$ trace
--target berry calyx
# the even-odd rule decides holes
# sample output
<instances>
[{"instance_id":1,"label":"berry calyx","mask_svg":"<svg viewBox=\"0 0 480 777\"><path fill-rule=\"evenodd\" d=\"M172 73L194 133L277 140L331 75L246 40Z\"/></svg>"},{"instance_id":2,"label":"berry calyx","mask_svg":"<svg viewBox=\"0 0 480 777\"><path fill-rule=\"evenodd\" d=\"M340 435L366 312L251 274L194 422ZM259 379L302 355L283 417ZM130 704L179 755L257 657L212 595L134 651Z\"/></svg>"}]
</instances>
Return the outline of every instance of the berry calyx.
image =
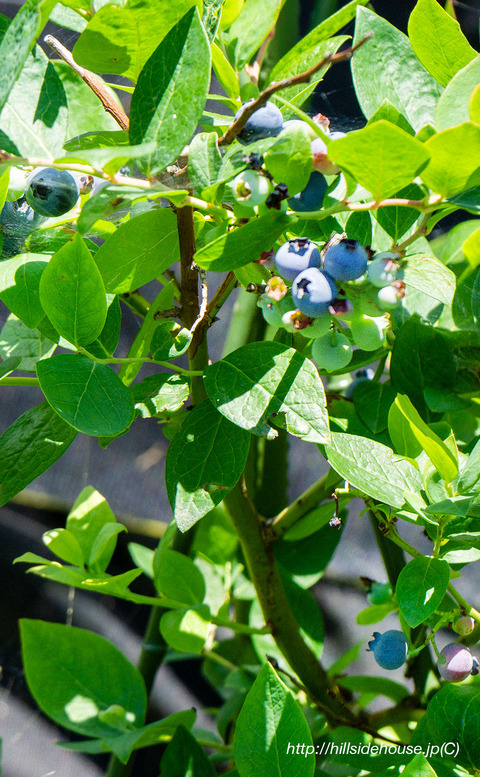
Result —
<instances>
[{"instance_id":1,"label":"berry calyx","mask_svg":"<svg viewBox=\"0 0 480 777\"><path fill-rule=\"evenodd\" d=\"M271 185L268 179L253 170L245 170L234 178L230 185L233 196L237 202L248 207L254 207L263 203L266 199L271 189Z\"/></svg>"}]
</instances>

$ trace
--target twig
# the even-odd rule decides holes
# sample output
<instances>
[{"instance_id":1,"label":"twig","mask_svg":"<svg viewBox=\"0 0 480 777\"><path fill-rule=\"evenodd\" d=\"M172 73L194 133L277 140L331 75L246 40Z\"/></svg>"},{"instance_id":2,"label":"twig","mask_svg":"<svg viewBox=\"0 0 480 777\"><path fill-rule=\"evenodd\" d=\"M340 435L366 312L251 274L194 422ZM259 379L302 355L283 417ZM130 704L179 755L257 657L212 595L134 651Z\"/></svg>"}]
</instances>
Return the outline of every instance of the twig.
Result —
<instances>
[{"instance_id":1,"label":"twig","mask_svg":"<svg viewBox=\"0 0 480 777\"><path fill-rule=\"evenodd\" d=\"M228 129L220 138L218 142L219 145L229 145L241 131L249 118L256 110L264 106L268 99L276 92L301 83L309 83L313 76L320 70L328 64L332 64L350 59L354 52L368 40L370 39L373 33L370 32L361 40L356 44L345 51L334 54L327 54L318 63L308 70L296 75L271 84L266 89L262 91L258 98L248 105L240 116Z\"/></svg>"},{"instance_id":2,"label":"twig","mask_svg":"<svg viewBox=\"0 0 480 777\"><path fill-rule=\"evenodd\" d=\"M112 97L109 90L98 76L90 71L78 65L74 60L70 51L65 47L53 35L48 35L43 39L83 80L96 95L101 102L105 110L112 115L115 120L123 130L128 130L129 126L129 118L123 110Z\"/></svg>"},{"instance_id":3,"label":"twig","mask_svg":"<svg viewBox=\"0 0 480 777\"><path fill-rule=\"evenodd\" d=\"M190 333L193 334L201 322L205 319L207 311L208 297L208 288L206 282L206 274L205 270L201 269L199 270L200 286L200 305L198 314L196 319L190 329Z\"/></svg>"}]
</instances>

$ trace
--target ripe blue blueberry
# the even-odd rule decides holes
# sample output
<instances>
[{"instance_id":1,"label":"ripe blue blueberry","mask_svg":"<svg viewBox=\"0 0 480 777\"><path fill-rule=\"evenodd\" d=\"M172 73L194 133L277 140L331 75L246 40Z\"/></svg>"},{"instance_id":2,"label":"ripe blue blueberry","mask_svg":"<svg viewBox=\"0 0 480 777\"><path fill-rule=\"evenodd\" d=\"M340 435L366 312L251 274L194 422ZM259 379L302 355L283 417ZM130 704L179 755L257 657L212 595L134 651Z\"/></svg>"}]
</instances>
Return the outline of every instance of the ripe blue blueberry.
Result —
<instances>
[{"instance_id":1,"label":"ripe blue blueberry","mask_svg":"<svg viewBox=\"0 0 480 777\"><path fill-rule=\"evenodd\" d=\"M476 673L477 666L474 662L474 659L469 649L463 645L456 643L450 643L444 647L440 653L441 657L445 658L445 662L438 661L438 668L441 675L444 679L450 682L462 682L472 671Z\"/></svg>"},{"instance_id":2,"label":"ripe blue blueberry","mask_svg":"<svg viewBox=\"0 0 480 777\"><path fill-rule=\"evenodd\" d=\"M51 168L39 168L28 178L25 194L28 204L39 214L46 217L58 217L68 212L76 205L79 195L79 189L76 179L68 171Z\"/></svg>"},{"instance_id":3,"label":"ripe blue blueberry","mask_svg":"<svg viewBox=\"0 0 480 777\"><path fill-rule=\"evenodd\" d=\"M318 172L314 170L310 176L305 189L288 199L288 204L291 210L298 212L311 212L320 210L323 204L324 197L328 187L326 179Z\"/></svg>"},{"instance_id":4,"label":"ripe blue blueberry","mask_svg":"<svg viewBox=\"0 0 480 777\"><path fill-rule=\"evenodd\" d=\"M264 176L253 170L245 170L234 178L230 185L231 190L234 197L237 202L248 207L254 207L263 203L266 199L271 189L271 185L268 179Z\"/></svg>"},{"instance_id":5,"label":"ripe blue blueberry","mask_svg":"<svg viewBox=\"0 0 480 777\"><path fill-rule=\"evenodd\" d=\"M378 632L373 633L374 639L368 643L368 649L373 651L375 660L380 667L389 670L393 670L402 666L406 659L408 648L408 642L403 632L396 630L388 630L382 634Z\"/></svg>"},{"instance_id":6,"label":"ripe blue blueberry","mask_svg":"<svg viewBox=\"0 0 480 777\"><path fill-rule=\"evenodd\" d=\"M352 381L346 388L344 392L344 396L348 398L352 398L355 390L357 386L366 381L372 380L374 374L370 368L365 369L356 371L355 377Z\"/></svg>"},{"instance_id":7,"label":"ripe blue blueberry","mask_svg":"<svg viewBox=\"0 0 480 777\"><path fill-rule=\"evenodd\" d=\"M335 279L342 281L352 281L364 274L367 268L368 255L366 249L358 243L358 241L346 238L341 240L328 248L324 255L324 270Z\"/></svg>"},{"instance_id":8,"label":"ripe blue blueberry","mask_svg":"<svg viewBox=\"0 0 480 777\"><path fill-rule=\"evenodd\" d=\"M0 214L0 229L3 236L3 244L1 254L1 259L6 259L22 252L23 247L26 239L45 219L37 213L29 206L24 197L14 202L5 202Z\"/></svg>"},{"instance_id":9,"label":"ripe blue blueberry","mask_svg":"<svg viewBox=\"0 0 480 777\"><path fill-rule=\"evenodd\" d=\"M337 290L335 284L329 276L316 267L309 267L297 275L293 283L292 290L292 297L299 310L307 316L314 318L321 316L328 312L328 307L330 303L337 295Z\"/></svg>"},{"instance_id":10,"label":"ripe blue blueberry","mask_svg":"<svg viewBox=\"0 0 480 777\"><path fill-rule=\"evenodd\" d=\"M283 126L283 117L281 112L272 102L266 102L265 106L256 110L248 119L246 123L237 137L240 143L245 145L264 138L277 136L281 131ZM235 121L239 118L252 101L249 101L240 108L235 115Z\"/></svg>"},{"instance_id":11,"label":"ripe blue blueberry","mask_svg":"<svg viewBox=\"0 0 480 777\"><path fill-rule=\"evenodd\" d=\"M300 237L292 239L283 244L278 250L275 256L275 265L278 273L287 281L293 282L299 273L310 267L315 267L320 268L321 262L320 252L315 244L307 238Z\"/></svg>"}]
</instances>

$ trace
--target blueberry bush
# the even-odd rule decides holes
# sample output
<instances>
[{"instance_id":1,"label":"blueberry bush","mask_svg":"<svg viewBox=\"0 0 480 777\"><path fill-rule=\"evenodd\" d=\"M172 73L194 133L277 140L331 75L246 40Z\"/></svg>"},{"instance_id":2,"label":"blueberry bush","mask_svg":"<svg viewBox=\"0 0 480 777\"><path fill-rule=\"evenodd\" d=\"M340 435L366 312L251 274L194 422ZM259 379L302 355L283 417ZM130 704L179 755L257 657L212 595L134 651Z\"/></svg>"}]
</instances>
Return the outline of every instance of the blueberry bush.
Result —
<instances>
[{"instance_id":1,"label":"blueberry bush","mask_svg":"<svg viewBox=\"0 0 480 777\"><path fill-rule=\"evenodd\" d=\"M77 627L30 619L21 620L23 660L28 687L40 710L77 737L69 746L80 753L110 753L109 777L131 774L136 751L163 742L159 774L171 776L314 777L337 774L451 776L480 774L480 686L475 646L480 636L480 611L461 594L463 568L480 560L480 413L478 396L480 343L480 57L463 35L449 2L417 0L405 35L359 0L335 10L289 48L277 46L274 31L290 4L277 0L132 0L110 2L27 0L11 22L0 16L0 163L1 231L0 298L11 312L0 334L0 386L33 386L45 397L19 417L0 437L0 504L5 504L62 456L77 435L95 436L109 465L110 443L152 417L169 442L164 480L173 517L156 550L132 546L132 568L121 574L108 573L120 526L104 498L91 486L81 491L63 527L45 533L46 557L27 551L18 560L42 578L152 608L138 667L103 637ZM385 580L365 580L366 605L356 620L365 627L365 639L327 664L322 661L325 625L311 589L330 565L353 499L359 498L371 519L385 568ZM194 655L220 696L216 735L197 728L192 708L146 723L148 695L160 663ZM356 95L366 120L361 129L340 133L324 115L309 113L309 98L329 68L350 61ZM328 465L325 473L291 504L287 500L288 439L300 438L306 458L316 445ZM209 334L234 292L236 303L222 358L209 360ZM138 317L139 331L122 356L117 349L125 305ZM42 32L47 19L80 34L72 52ZM120 89L131 97L128 116L105 74L124 77ZM368 648L371 674L353 675L350 666ZM399 628L371 632L393 613ZM455 227L438 230L454 212L463 216ZM136 579L144 575L151 594L139 593ZM436 639L446 629L451 642L441 650ZM353 40L340 31L355 19ZM308 559L308 574L299 574L301 558Z\"/></svg>"}]
</instances>

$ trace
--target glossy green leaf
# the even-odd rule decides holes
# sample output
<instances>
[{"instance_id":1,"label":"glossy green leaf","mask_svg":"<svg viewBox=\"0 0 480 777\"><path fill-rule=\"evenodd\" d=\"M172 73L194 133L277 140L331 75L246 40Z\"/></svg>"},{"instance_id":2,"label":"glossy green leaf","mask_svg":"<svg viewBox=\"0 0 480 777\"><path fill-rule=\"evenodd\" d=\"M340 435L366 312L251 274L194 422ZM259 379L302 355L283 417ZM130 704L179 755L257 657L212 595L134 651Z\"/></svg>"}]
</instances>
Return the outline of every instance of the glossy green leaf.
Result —
<instances>
[{"instance_id":1,"label":"glossy green leaf","mask_svg":"<svg viewBox=\"0 0 480 777\"><path fill-rule=\"evenodd\" d=\"M31 408L18 418L11 426L6 429L0 438L0 505L4 505L15 495L51 466L66 450L75 438L77 433L71 426L61 419L47 403L44 402Z\"/></svg>"},{"instance_id":2,"label":"glossy green leaf","mask_svg":"<svg viewBox=\"0 0 480 777\"><path fill-rule=\"evenodd\" d=\"M197 3L197 0L177 0L173 3L159 3L155 0L129 0L124 4L107 3L102 6L93 17L75 45L73 52L74 58L80 65L96 72L123 75L136 82L144 65L171 28L176 25L188 10Z\"/></svg>"},{"instance_id":3,"label":"glossy green leaf","mask_svg":"<svg viewBox=\"0 0 480 777\"><path fill-rule=\"evenodd\" d=\"M193 409L185 418L178 432L169 446L166 459L166 481L168 498L174 512L176 522L181 531L186 531L204 515L221 502L225 496L236 484L244 468L249 446L250 436L246 431L233 424L218 412L209 402L205 401Z\"/></svg>"},{"instance_id":4,"label":"glossy green leaf","mask_svg":"<svg viewBox=\"0 0 480 777\"><path fill-rule=\"evenodd\" d=\"M420 216L420 211L413 207L397 206L389 206L378 209L375 213L375 218L385 232L392 237L394 241L398 241L410 228ZM394 194L396 198L405 198L413 200L421 200L425 194L417 184L410 184Z\"/></svg>"},{"instance_id":5,"label":"glossy green leaf","mask_svg":"<svg viewBox=\"0 0 480 777\"><path fill-rule=\"evenodd\" d=\"M439 260L432 256L424 254L413 254L408 256L408 260L402 272L402 279L405 284L405 296L402 302L403 308L411 315L416 313L432 323L437 320L445 306L450 307L453 301L456 285L455 274ZM435 283L432 283L432 278L435 278Z\"/></svg>"},{"instance_id":6,"label":"glossy green leaf","mask_svg":"<svg viewBox=\"0 0 480 777\"><path fill-rule=\"evenodd\" d=\"M426 167L421 173L422 180L434 191L446 198L452 197L466 189L476 186L480 183L480 126L468 121L455 127L447 129L434 135L426 141L425 147L430 154L430 161ZM452 164L452 152L455 157L455 165Z\"/></svg>"},{"instance_id":7,"label":"glossy green leaf","mask_svg":"<svg viewBox=\"0 0 480 777\"><path fill-rule=\"evenodd\" d=\"M0 42L0 112L3 108L18 79L28 55L50 12L57 0L26 0L18 11L3 35Z\"/></svg>"},{"instance_id":8,"label":"glossy green leaf","mask_svg":"<svg viewBox=\"0 0 480 777\"><path fill-rule=\"evenodd\" d=\"M153 358L157 361L166 361L177 358L186 352L192 340L192 335L190 331L171 321L160 321L154 331L150 345Z\"/></svg>"},{"instance_id":9,"label":"glossy green leaf","mask_svg":"<svg viewBox=\"0 0 480 777\"><path fill-rule=\"evenodd\" d=\"M461 124L470 120L469 103L472 94L479 82L480 78L480 56L477 57L456 74L450 82L441 96L436 109L434 125L440 130L444 130Z\"/></svg>"},{"instance_id":10,"label":"glossy green leaf","mask_svg":"<svg viewBox=\"0 0 480 777\"><path fill-rule=\"evenodd\" d=\"M6 377L18 367L21 362L21 357L11 357L3 361L0 361L0 378Z\"/></svg>"},{"instance_id":11,"label":"glossy green leaf","mask_svg":"<svg viewBox=\"0 0 480 777\"><path fill-rule=\"evenodd\" d=\"M45 314L39 299L39 289L40 279L48 261L46 256L39 254L22 254L0 263L0 298L16 317L20 319L30 329L34 329L44 317Z\"/></svg>"},{"instance_id":12,"label":"glossy green leaf","mask_svg":"<svg viewBox=\"0 0 480 777\"><path fill-rule=\"evenodd\" d=\"M320 32L317 37L311 39L311 46L308 48L307 41L315 31L309 34L304 38L277 63L269 74L268 81L270 83L294 76L306 71L319 62L325 57L336 53L340 46L349 40L348 36L342 35L324 39L324 33ZM327 72L330 67L330 63L326 63L323 67L318 70L307 85L304 83L292 86L282 90L281 96L296 105L303 105ZM287 106L284 113L285 118L299 118ZM352 17L355 12L351 12ZM297 54L292 53L297 50Z\"/></svg>"},{"instance_id":13,"label":"glossy green leaf","mask_svg":"<svg viewBox=\"0 0 480 777\"><path fill-rule=\"evenodd\" d=\"M442 86L446 86L456 73L476 57L476 52L469 44L462 32L458 23L442 9L441 5L435 0L419 0L410 16L408 26L408 34L414 51L419 60L428 71Z\"/></svg>"},{"instance_id":14,"label":"glossy green leaf","mask_svg":"<svg viewBox=\"0 0 480 777\"><path fill-rule=\"evenodd\" d=\"M107 295L107 315L104 326L97 339L86 346L88 352L99 358L109 358L114 352L118 344L120 333L122 318L122 313L118 296L112 295Z\"/></svg>"},{"instance_id":15,"label":"glossy green leaf","mask_svg":"<svg viewBox=\"0 0 480 777\"><path fill-rule=\"evenodd\" d=\"M107 219L119 210L123 209L130 206L132 202L146 198L147 195L145 191L137 187L110 184L101 189L83 205L81 213L77 223L77 228L80 233L83 234L90 230L97 220L102 219Z\"/></svg>"},{"instance_id":16,"label":"glossy green leaf","mask_svg":"<svg viewBox=\"0 0 480 777\"><path fill-rule=\"evenodd\" d=\"M82 548L75 535L66 529L61 528L49 530L42 535L42 540L52 553L62 560L77 566L83 566L84 560Z\"/></svg>"},{"instance_id":17,"label":"glossy green leaf","mask_svg":"<svg viewBox=\"0 0 480 777\"><path fill-rule=\"evenodd\" d=\"M207 756L204 750L197 742L193 735L182 726L179 726L167 747L161 759L160 767L162 772L170 777L185 777L187 774L190 777L215 777L216 771L211 760Z\"/></svg>"},{"instance_id":18,"label":"glossy green leaf","mask_svg":"<svg viewBox=\"0 0 480 777\"><path fill-rule=\"evenodd\" d=\"M74 354L61 354L37 364L37 376L47 400L60 416L78 431L95 436L108 436L117 434L125 429L133 421L134 407L132 394L121 382L113 370L104 365L96 363L85 357Z\"/></svg>"},{"instance_id":19,"label":"glossy green leaf","mask_svg":"<svg viewBox=\"0 0 480 777\"><path fill-rule=\"evenodd\" d=\"M457 459L450 449L423 421L407 396L399 394L395 399L395 403L409 423L413 433L432 463L446 483L451 483L458 473L458 463Z\"/></svg>"},{"instance_id":20,"label":"glossy green leaf","mask_svg":"<svg viewBox=\"0 0 480 777\"><path fill-rule=\"evenodd\" d=\"M418 493L422 486L420 476L417 470L407 461L395 455L391 449L386 446L371 440L353 435L340 433L331 433L331 443L325 446L325 453L332 467L346 480L353 486L369 496L383 501L395 507L403 507L406 492Z\"/></svg>"},{"instance_id":21,"label":"glossy green leaf","mask_svg":"<svg viewBox=\"0 0 480 777\"><path fill-rule=\"evenodd\" d=\"M61 153L67 130L67 100L62 83L53 65L39 46L35 46L32 53L28 57L17 81L0 116L0 135L2 139L2 148L8 152L24 156L52 160Z\"/></svg>"},{"instance_id":22,"label":"glossy green leaf","mask_svg":"<svg viewBox=\"0 0 480 777\"><path fill-rule=\"evenodd\" d=\"M49 358L55 350L57 344L46 337L36 329L31 329L26 326L12 314L10 314L0 333L0 355L3 361L10 358L20 357L22 359L17 369L28 372L35 372L35 367L38 361L44 359Z\"/></svg>"},{"instance_id":23,"label":"glossy green leaf","mask_svg":"<svg viewBox=\"0 0 480 777\"><path fill-rule=\"evenodd\" d=\"M478 441L473 449L470 453L468 458L461 468L457 488L460 493L467 494L472 491L478 491L478 482L480 479L480 441Z\"/></svg>"},{"instance_id":24,"label":"glossy green leaf","mask_svg":"<svg viewBox=\"0 0 480 777\"><path fill-rule=\"evenodd\" d=\"M218 146L218 136L214 133L209 133L205 132L195 135L190 145L188 168L189 177L195 189L199 194L216 181L221 167L222 159Z\"/></svg>"},{"instance_id":25,"label":"glossy green leaf","mask_svg":"<svg viewBox=\"0 0 480 777\"><path fill-rule=\"evenodd\" d=\"M268 662L261 669L244 702L236 723L234 738L234 757L237 768L241 777L249 777L254 774L261 774L267 777L313 777L315 769L315 753L303 754L301 758L288 751L288 746L292 741L293 732L295 732L295 740L307 746L312 746L312 738L306 719L292 694L279 678ZM262 726L252 725L252 721L262 720Z\"/></svg>"},{"instance_id":26,"label":"glossy green leaf","mask_svg":"<svg viewBox=\"0 0 480 777\"><path fill-rule=\"evenodd\" d=\"M205 595L205 583L204 578L192 559L174 550L168 550L162 555L161 562L155 571L155 586L160 593L185 605L194 605L202 603Z\"/></svg>"},{"instance_id":27,"label":"glossy green leaf","mask_svg":"<svg viewBox=\"0 0 480 777\"><path fill-rule=\"evenodd\" d=\"M190 385L187 378L180 375L157 374L147 377L143 381L132 386L132 393L134 398L136 411L144 418L149 418L158 413L172 413L180 409L187 400L190 393Z\"/></svg>"},{"instance_id":28,"label":"glossy green leaf","mask_svg":"<svg viewBox=\"0 0 480 777\"><path fill-rule=\"evenodd\" d=\"M238 70L246 64L260 47L262 43L274 26L282 5L282 0L264 0L260 14L257 0L245 0L242 10L229 29L228 40L234 50L235 69Z\"/></svg>"},{"instance_id":29,"label":"glossy green leaf","mask_svg":"<svg viewBox=\"0 0 480 777\"><path fill-rule=\"evenodd\" d=\"M398 392L407 395L423 419L428 422L430 414L425 401L424 390L426 386L443 387L451 390L455 382L455 365L452 353L443 335L436 329L421 323L417 316L413 316L402 325L398 332L392 352L390 374L392 385Z\"/></svg>"},{"instance_id":30,"label":"glossy green leaf","mask_svg":"<svg viewBox=\"0 0 480 777\"><path fill-rule=\"evenodd\" d=\"M102 721L101 714L113 705L119 705L125 709L133 725L138 726L143 723L146 709L146 694L144 682L139 672L114 645L104 638L84 629L36 620L22 619L20 623L23 660L28 687L38 705L49 717L62 726L77 733L89 736L102 736L115 733L115 728Z\"/></svg>"},{"instance_id":31,"label":"glossy green leaf","mask_svg":"<svg viewBox=\"0 0 480 777\"><path fill-rule=\"evenodd\" d=\"M396 584L396 591L397 601L402 615L410 626L414 628L427 619L436 609L444 597L448 586L450 573L448 563L441 559L422 556L411 560L401 571Z\"/></svg>"},{"instance_id":32,"label":"glossy green leaf","mask_svg":"<svg viewBox=\"0 0 480 777\"><path fill-rule=\"evenodd\" d=\"M234 99L238 98L240 92L240 88L237 75L230 63L218 45L214 43L211 50L212 54L212 63L213 69L218 80L225 92L229 97Z\"/></svg>"},{"instance_id":33,"label":"glossy green leaf","mask_svg":"<svg viewBox=\"0 0 480 777\"><path fill-rule=\"evenodd\" d=\"M166 208L158 208L136 216L123 224L100 246L95 258L107 292L122 293L134 290L150 281L179 259L177 224L175 216L171 210Z\"/></svg>"},{"instance_id":34,"label":"glossy green leaf","mask_svg":"<svg viewBox=\"0 0 480 777\"><path fill-rule=\"evenodd\" d=\"M81 492L75 501L67 517L66 527L70 533L74 535L81 546L85 562L88 567L93 566L99 571L105 571L115 549L116 541L114 536L103 546L102 553L98 554L98 544L94 554L94 547L98 537L106 525L116 525L115 517L105 498L91 486L87 486Z\"/></svg>"},{"instance_id":35,"label":"glossy green leaf","mask_svg":"<svg viewBox=\"0 0 480 777\"><path fill-rule=\"evenodd\" d=\"M388 99L407 119L416 132L426 124L434 124L435 107L442 89L418 60L407 37L388 22L370 10L361 7L357 8L357 18L354 41L355 45L372 31L374 36L358 50L352 60L352 71L356 94L362 109L367 118L373 115L384 99Z\"/></svg>"},{"instance_id":36,"label":"glossy green leaf","mask_svg":"<svg viewBox=\"0 0 480 777\"><path fill-rule=\"evenodd\" d=\"M158 744L163 738L172 737L179 726L191 728L195 721L196 713L194 709L189 709L184 711L173 713L159 721L156 721L137 730L111 737L104 737L101 741L102 746L99 752L103 752L106 749L114 753L122 763L126 763L131 753L135 750Z\"/></svg>"},{"instance_id":37,"label":"glossy green leaf","mask_svg":"<svg viewBox=\"0 0 480 777\"><path fill-rule=\"evenodd\" d=\"M202 22L205 28L210 43L213 43L220 23L222 12L222 7L224 0L203 0L203 7Z\"/></svg>"},{"instance_id":38,"label":"glossy green leaf","mask_svg":"<svg viewBox=\"0 0 480 777\"><path fill-rule=\"evenodd\" d=\"M154 175L174 160L193 135L204 108L210 81L211 58L209 42L199 16L197 8L193 8L174 27L155 50L143 68L131 101L129 134L132 144L155 141L155 149L143 159L142 168L150 175Z\"/></svg>"},{"instance_id":39,"label":"glossy green leaf","mask_svg":"<svg viewBox=\"0 0 480 777\"><path fill-rule=\"evenodd\" d=\"M39 289L40 302L46 314L57 331L70 342L78 346L86 346L99 336L104 326L107 314L107 305L103 281L96 264L81 237L77 234L53 256L42 274Z\"/></svg>"},{"instance_id":40,"label":"glossy green leaf","mask_svg":"<svg viewBox=\"0 0 480 777\"><path fill-rule=\"evenodd\" d=\"M272 439L276 434L268 424L268 419L280 415L287 431L309 442L327 442L329 438L328 416L323 385L312 362L293 349L275 342L262 342L243 346L208 368L205 377L205 388L215 408L233 423L256 434Z\"/></svg>"},{"instance_id":41,"label":"glossy green leaf","mask_svg":"<svg viewBox=\"0 0 480 777\"><path fill-rule=\"evenodd\" d=\"M389 409L395 398L395 392L389 383L375 383L371 381L365 381L357 386L354 393L354 400L355 408L360 418L375 435L387 429Z\"/></svg>"},{"instance_id":42,"label":"glossy green leaf","mask_svg":"<svg viewBox=\"0 0 480 777\"><path fill-rule=\"evenodd\" d=\"M204 648L210 629L210 612L207 605L200 604L188 609L173 610L163 614L160 621L160 630L164 639L175 651L200 654Z\"/></svg>"},{"instance_id":43,"label":"glossy green leaf","mask_svg":"<svg viewBox=\"0 0 480 777\"><path fill-rule=\"evenodd\" d=\"M231 231L219 237L196 252L195 261L198 266L208 270L218 272L227 271L241 267L252 261L258 260L262 252L271 248L282 233L295 220L283 213L275 210L266 215L251 220L246 225Z\"/></svg>"},{"instance_id":44,"label":"glossy green leaf","mask_svg":"<svg viewBox=\"0 0 480 777\"><path fill-rule=\"evenodd\" d=\"M328 146L329 157L353 176L356 181L370 192L376 201L392 195L412 181L429 160L429 155L423 144L396 126L386 121L378 121L360 130L348 133L346 137L332 141Z\"/></svg>"},{"instance_id":45,"label":"glossy green leaf","mask_svg":"<svg viewBox=\"0 0 480 777\"><path fill-rule=\"evenodd\" d=\"M384 696L398 704L410 696L407 688L399 683L385 677L369 676L364 675L358 676L352 676L341 677L338 681L341 686L351 691L368 695L372 694Z\"/></svg>"},{"instance_id":46,"label":"glossy green leaf","mask_svg":"<svg viewBox=\"0 0 480 777\"><path fill-rule=\"evenodd\" d=\"M414 137L415 132L405 117L392 103L389 99L385 98L383 101L371 117L370 116L367 124L370 124L376 121L383 120L388 121Z\"/></svg>"},{"instance_id":47,"label":"glossy green leaf","mask_svg":"<svg viewBox=\"0 0 480 777\"><path fill-rule=\"evenodd\" d=\"M459 752L454 761L470 770L474 768L478 769L480 762L478 743L480 736L480 690L478 685L459 685L448 683L430 699L427 709L424 723L414 735L412 742L416 744L428 744L441 746L446 742L458 743ZM455 756L456 750L448 755Z\"/></svg>"},{"instance_id":48,"label":"glossy green leaf","mask_svg":"<svg viewBox=\"0 0 480 777\"><path fill-rule=\"evenodd\" d=\"M311 137L308 126L299 125L286 128L279 136L276 143L265 153L265 166L267 170L273 177L275 181L286 184L290 197L306 188L312 169Z\"/></svg>"},{"instance_id":49,"label":"glossy green leaf","mask_svg":"<svg viewBox=\"0 0 480 777\"><path fill-rule=\"evenodd\" d=\"M406 418L394 402L389 408L388 417L388 432L394 447L395 453L415 460L422 450L421 445L415 436L411 427Z\"/></svg>"}]
</instances>

